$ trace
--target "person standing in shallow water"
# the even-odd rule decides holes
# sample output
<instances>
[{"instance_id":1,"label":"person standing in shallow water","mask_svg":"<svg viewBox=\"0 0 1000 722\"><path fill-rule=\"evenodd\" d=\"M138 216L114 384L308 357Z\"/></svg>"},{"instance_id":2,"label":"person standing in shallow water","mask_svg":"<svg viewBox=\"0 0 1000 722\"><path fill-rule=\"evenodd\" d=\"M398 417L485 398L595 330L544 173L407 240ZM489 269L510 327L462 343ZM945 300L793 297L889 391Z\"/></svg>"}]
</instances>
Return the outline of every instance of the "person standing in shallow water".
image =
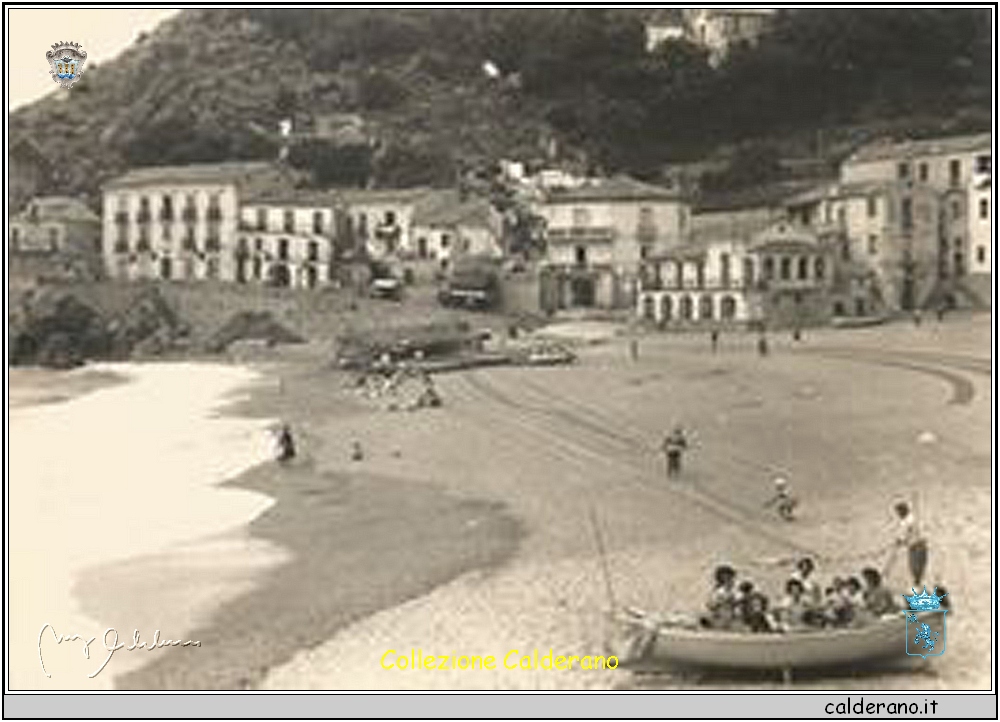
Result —
<instances>
[{"instance_id":1,"label":"person standing in shallow water","mask_svg":"<svg viewBox=\"0 0 1000 722\"><path fill-rule=\"evenodd\" d=\"M919 588L924 577L929 554L927 542L920 534L916 518L908 502L900 502L895 505L894 509L899 521L899 532L896 542L897 548L906 547L910 573L913 580L913 586Z\"/></svg>"},{"instance_id":2,"label":"person standing in shallow water","mask_svg":"<svg viewBox=\"0 0 1000 722\"><path fill-rule=\"evenodd\" d=\"M280 462L288 462L295 458L296 454L296 449L294 440L289 424L283 424L278 434L277 447L277 460Z\"/></svg>"}]
</instances>

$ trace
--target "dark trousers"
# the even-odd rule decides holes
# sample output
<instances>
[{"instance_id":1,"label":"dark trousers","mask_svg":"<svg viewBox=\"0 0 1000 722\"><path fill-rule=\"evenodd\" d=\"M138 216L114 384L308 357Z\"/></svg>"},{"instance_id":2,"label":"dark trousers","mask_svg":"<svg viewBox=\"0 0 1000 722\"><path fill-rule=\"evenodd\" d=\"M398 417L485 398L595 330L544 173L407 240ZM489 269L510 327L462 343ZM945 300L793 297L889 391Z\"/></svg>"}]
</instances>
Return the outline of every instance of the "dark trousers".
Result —
<instances>
[{"instance_id":1,"label":"dark trousers","mask_svg":"<svg viewBox=\"0 0 1000 722\"><path fill-rule=\"evenodd\" d=\"M928 549L926 541L921 539L913 543L908 549L909 565L911 574L914 580L914 586L918 586L921 584L928 560Z\"/></svg>"},{"instance_id":2,"label":"dark trousers","mask_svg":"<svg viewBox=\"0 0 1000 722\"><path fill-rule=\"evenodd\" d=\"M678 450L666 451L667 463L667 476L675 476L679 474L681 470L681 459L682 453Z\"/></svg>"}]
</instances>

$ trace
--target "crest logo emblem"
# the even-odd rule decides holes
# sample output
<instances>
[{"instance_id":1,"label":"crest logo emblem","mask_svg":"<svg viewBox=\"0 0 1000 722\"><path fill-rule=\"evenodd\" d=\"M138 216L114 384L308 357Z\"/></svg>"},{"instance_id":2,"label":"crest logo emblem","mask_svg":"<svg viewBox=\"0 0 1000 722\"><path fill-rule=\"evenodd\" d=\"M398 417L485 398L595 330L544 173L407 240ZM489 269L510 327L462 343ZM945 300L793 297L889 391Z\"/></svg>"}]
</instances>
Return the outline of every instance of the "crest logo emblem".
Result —
<instances>
[{"instance_id":1,"label":"crest logo emblem","mask_svg":"<svg viewBox=\"0 0 1000 722\"><path fill-rule=\"evenodd\" d=\"M925 659L930 656L939 656L944 654L946 647L946 617L948 609L941 609L941 601L947 594L936 596L937 587L929 594L925 587L919 595L912 587L913 596L902 595L908 602L909 610L904 612L906 623L906 654L910 656L919 656Z\"/></svg>"},{"instance_id":2,"label":"crest logo emblem","mask_svg":"<svg viewBox=\"0 0 1000 722\"><path fill-rule=\"evenodd\" d=\"M50 74L54 82L56 82L63 88L69 89L82 76L87 55L78 43L61 41L52 45L51 49L45 53L50 66Z\"/></svg>"}]
</instances>

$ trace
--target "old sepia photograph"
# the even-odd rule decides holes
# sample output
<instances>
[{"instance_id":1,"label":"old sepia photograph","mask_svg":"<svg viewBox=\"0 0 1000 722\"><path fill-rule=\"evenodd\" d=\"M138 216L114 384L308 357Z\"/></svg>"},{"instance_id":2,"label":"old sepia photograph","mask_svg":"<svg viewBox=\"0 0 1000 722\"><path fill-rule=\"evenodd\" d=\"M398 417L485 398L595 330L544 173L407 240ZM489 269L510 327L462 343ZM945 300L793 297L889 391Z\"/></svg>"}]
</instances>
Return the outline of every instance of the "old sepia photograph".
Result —
<instances>
[{"instance_id":1,"label":"old sepia photograph","mask_svg":"<svg viewBox=\"0 0 1000 722\"><path fill-rule=\"evenodd\" d=\"M445 699L491 717L512 691L600 692L524 713L629 715L630 704L654 704L652 714L695 716L741 691L757 713L801 716L996 717L996 611L993 393L995 6L718 6L20 7L6 4L6 201L5 688L7 692L255 692L223 701L267 704L266 692L489 692ZM670 707L666 693L682 693L692 708ZM723 718L750 714L733 699ZM304 696L285 696L283 715Z\"/></svg>"}]
</instances>

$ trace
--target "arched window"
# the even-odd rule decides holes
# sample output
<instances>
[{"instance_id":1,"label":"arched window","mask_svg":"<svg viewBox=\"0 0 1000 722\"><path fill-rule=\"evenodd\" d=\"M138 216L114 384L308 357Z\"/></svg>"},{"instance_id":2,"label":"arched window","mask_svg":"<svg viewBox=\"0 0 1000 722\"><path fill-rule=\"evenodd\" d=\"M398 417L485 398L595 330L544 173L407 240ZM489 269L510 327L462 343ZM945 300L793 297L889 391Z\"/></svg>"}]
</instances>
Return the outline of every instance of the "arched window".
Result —
<instances>
[{"instance_id":1,"label":"arched window","mask_svg":"<svg viewBox=\"0 0 1000 722\"><path fill-rule=\"evenodd\" d=\"M799 280L807 280L809 275L808 271L809 267L809 261L808 257L803 256L798 259L798 276Z\"/></svg>"}]
</instances>

